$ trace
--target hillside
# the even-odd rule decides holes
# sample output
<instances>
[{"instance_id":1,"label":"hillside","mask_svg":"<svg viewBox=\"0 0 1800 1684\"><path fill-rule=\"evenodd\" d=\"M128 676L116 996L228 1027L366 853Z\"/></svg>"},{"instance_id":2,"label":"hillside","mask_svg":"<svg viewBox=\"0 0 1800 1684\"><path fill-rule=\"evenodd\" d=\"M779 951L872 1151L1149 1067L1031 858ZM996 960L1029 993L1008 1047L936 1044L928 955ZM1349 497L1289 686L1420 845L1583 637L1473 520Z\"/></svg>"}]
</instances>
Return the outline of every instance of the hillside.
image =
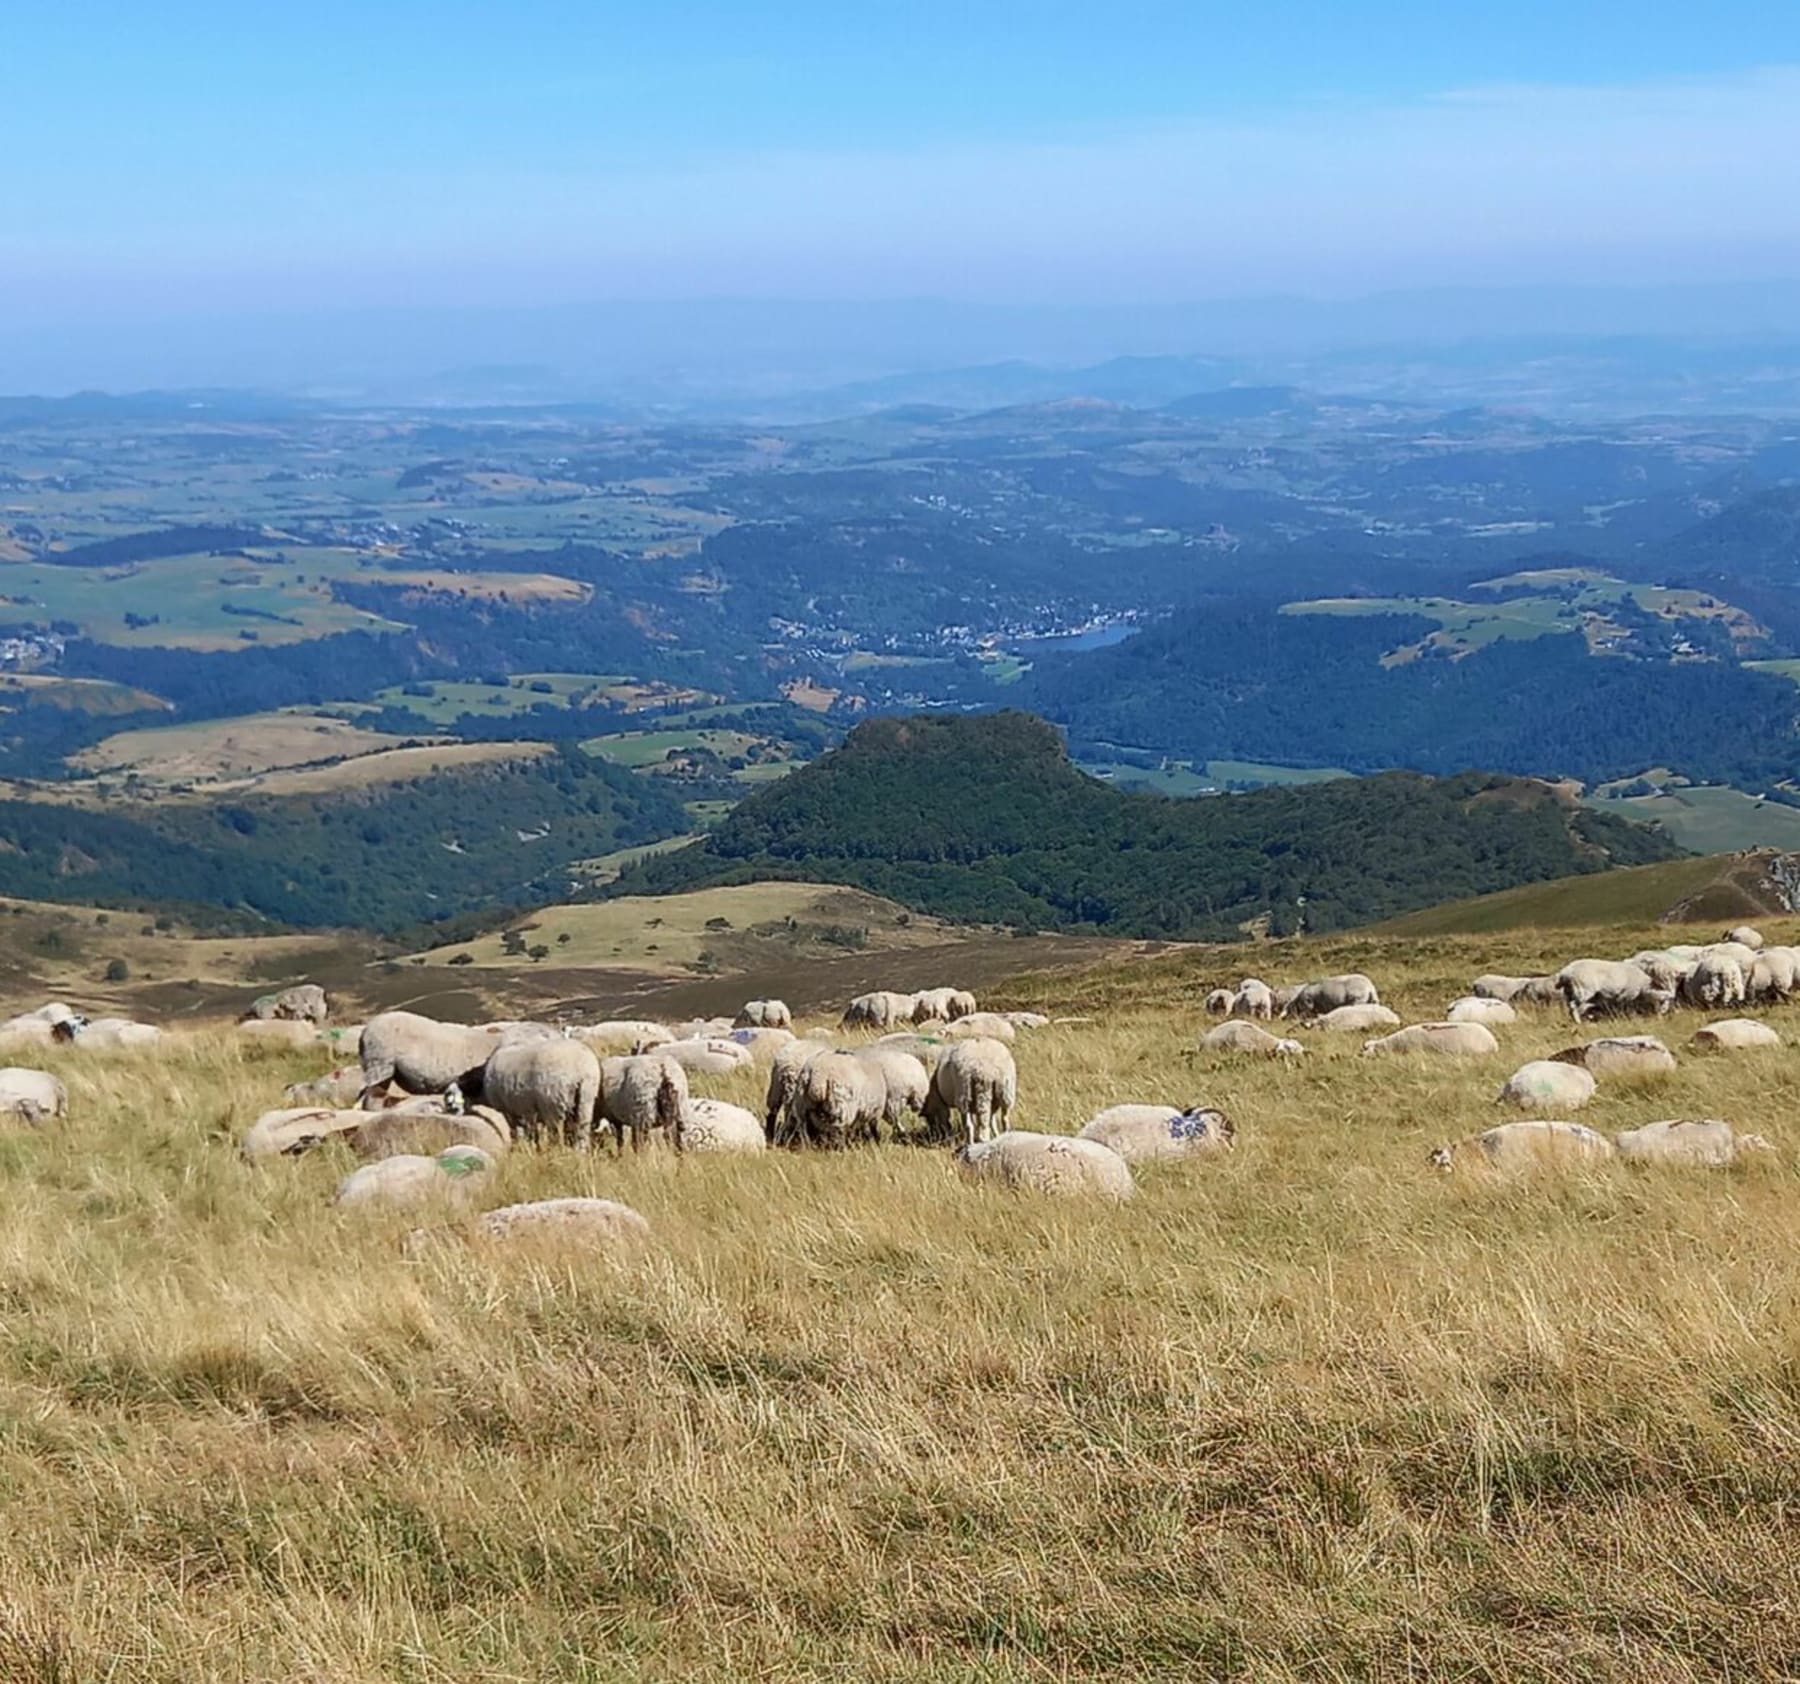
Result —
<instances>
[{"instance_id":1,"label":"hillside","mask_svg":"<svg viewBox=\"0 0 1800 1684\"><path fill-rule=\"evenodd\" d=\"M869 721L813 764L747 799L701 844L645 862L621 875L613 892L638 893L789 877L853 884L939 916L1156 938L1231 938L1253 920L1274 930L1343 928L1459 897L1565 875L1670 858L1678 851L1658 833L1580 808L1549 785L1476 773L1440 780L1402 773L1187 801L1117 791L1075 770L1055 729L1028 714L1012 712L976 717L935 716Z\"/></svg>"}]
</instances>

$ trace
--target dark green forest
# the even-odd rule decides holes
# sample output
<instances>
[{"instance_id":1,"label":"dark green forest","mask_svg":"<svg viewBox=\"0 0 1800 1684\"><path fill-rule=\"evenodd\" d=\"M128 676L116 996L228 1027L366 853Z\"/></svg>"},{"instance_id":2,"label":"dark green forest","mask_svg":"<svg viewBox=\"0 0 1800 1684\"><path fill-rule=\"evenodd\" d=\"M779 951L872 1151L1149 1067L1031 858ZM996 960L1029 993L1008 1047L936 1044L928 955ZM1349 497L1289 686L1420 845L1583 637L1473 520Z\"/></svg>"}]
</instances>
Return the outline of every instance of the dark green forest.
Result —
<instances>
[{"instance_id":1,"label":"dark green forest","mask_svg":"<svg viewBox=\"0 0 1800 1684\"><path fill-rule=\"evenodd\" d=\"M239 802L138 804L129 816L58 804L0 801L0 894L94 905L203 904L255 920L299 927L360 927L391 935L476 912L494 914L563 897L569 863L682 832L687 820L678 801L661 785L567 749L530 761L437 775L328 797L250 797Z\"/></svg>"},{"instance_id":2,"label":"dark green forest","mask_svg":"<svg viewBox=\"0 0 1800 1684\"><path fill-rule=\"evenodd\" d=\"M1409 773L1188 801L1119 792L1077 771L1052 725L1011 710L984 716L927 716L873 720L856 728L842 746L746 801L702 844L646 862L620 878L612 893L653 893L773 877L849 883L944 917L1041 929L1086 930L1149 938L1231 939L1246 920L1266 917L1275 933L1348 927L1439 902L1533 881L1672 857L1680 851L1659 833L1565 804L1544 784L1477 772L1440 780Z\"/></svg>"}]
</instances>

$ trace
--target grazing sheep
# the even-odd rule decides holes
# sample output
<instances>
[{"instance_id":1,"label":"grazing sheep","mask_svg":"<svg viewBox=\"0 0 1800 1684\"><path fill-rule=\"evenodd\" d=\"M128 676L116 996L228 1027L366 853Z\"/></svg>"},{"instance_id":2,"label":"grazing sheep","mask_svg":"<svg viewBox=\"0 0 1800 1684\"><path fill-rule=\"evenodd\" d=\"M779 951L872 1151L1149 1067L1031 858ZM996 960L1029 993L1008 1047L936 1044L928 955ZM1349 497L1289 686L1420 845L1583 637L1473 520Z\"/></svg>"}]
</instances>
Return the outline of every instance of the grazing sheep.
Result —
<instances>
[{"instance_id":1,"label":"grazing sheep","mask_svg":"<svg viewBox=\"0 0 1800 1684\"><path fill-rule=\"evenodd\" d=\"M936 988L922 991L914 997L912 1021L916 1023L939 1022L953 1022L977 1013L978 1007L976 998L970 991L952 988Z\"/></svg>"},{"instance_id":2,"label":"grazing sheep","mask_svg":"<svg viewBox=\"0 0 1800 1684\"><path fill-rule=\"evenodd\" d=\"M1513 995L1509 1002L1517 1009L1521 1006L1554 1006L1561 1002L1562 997L1555 975L1546 975L1526 979L1523 987Z\"/></svg>"},{"instance_id":3,"label":"grazing sheep","mask_svg":"<svg viewBox=\"0 0 1800 1684\"><path fill-rule=\"evenodd\" d=\"M1635 965L1648 975L1654 988L1674 994L1678 997L1684 982L1692 973L1698 961L1697 957L1681 955L1669 950L1642 950L1624 962Z\"/></svg>"},{"instance_id":4,"label":"grazing sheep","mask_svg":"<svg viewBox=\"0 0 1800 1684\"><path fill-rule=\"evenodd\" d=\"M351 1114L363 1120L340 1135L358 1157L366 1162L404 1154L431 1156L457 1146L473 1146L496 1158L509 1150L513 1135L504 1115L483 1105L459 1112L415 1110L405 1106L374 1113L356 1111Z\"/></svg>"},{"instance_id":5,"label":"grazing sheep","mask_svg":"<svg viewBox=\"0 0 1800 1684\"><path fill-rule=\"evenodd\" d=\"M535 1141L544 1130L577 1150L590 1149L601 1088L601 1063L592 1050L577 1040L562 1039L533 1041L500 1046L491 1053L478 1079L483 1100L502 1114L515 1132Z\"/></svg>"},{"instance_id":6,"label":"grazing sheep","mask_svg":"<svg viewBox=\"0 0 1800 1684\"><path fill-rule=\"evenodd\" d=\"M1287 984L1274 987L1273 993L1276 1015L1283 1017L1287 1016L1289 1008L1301 993L1305 985L1301 984Z\"/></svg>"},{"instance_id":7,"label":"grazing sheep","mask_svg":"<svg viewBox=\"0 0 1800 1684\"><path fill-rule=\"evenodd\" d=\"M1517 1022L1517 1013L1509 1003L1485 997L1465 996L1450 1003L1444 1014L1444 1021L1452 1023L1471 1023L1506 1026Z\"/></svg>"},{"instance_id":8,"label":"grazing sheep","mask_svg":"<svg viewBox=\"0 0 1800 1684\"><path fill-rule=\"evenodd\" d=\"M1204 1009L1209 1016L1224 1017L1232 1015L1236 1000L1235 991L1227 988L1216 988L1207 993L1204 1000Z\"/></svg>"},{"instance_id":9,"label":"grazing sheep","mask_svg":"<svg viewBox=\"0 0 1800 1684\"><path fill-rule=\"evenodd\" d=\"M1325 978L1300 986L1281 1008L1279 1015L1303 1020L1318 1017L1341 1006L1379 1004L1379 994L1373 981L1361 972Z\"/></svg>"},{"instance_id":10,"label":"grazing sheep","mask_svg":"<svg viewBox=\"0 0 1800 1684\"><path fill-rule=\"evenodd\" d=\"M618 1149L622 1154L628 1132L634 1152L641 1150L650 1131L659 1128L668 1130L672 1139L678 1127L682 1108L689 1096L686 1072L681 1063L664 1057L660 1051L647 1054L602 1059L600 1115L613 1127Z\"/></svg>"},{"instance_id":11,"label":"grazing sheep","mask_svg":"<svg viewBox=\"0 0 1800 1684\"><path fill-rule=\"evenodd\" d=\"M748 1048L732 1040L719 1038L709 1038L702 1040L683 1039L666 1043L655 1049L657 1055L677 1062L691 1074L725 1077L754 1064L753 1056Z\"/></svg>"},{"instance_id":12,"label":"grazing sheep","mask_svg":"<svg viewBox=\"0 0 1800 1684\"><path fill-rule=\"evenodd\" d=\"M954 1038L913 1032L902 1032L881 1037L871 1045L878 1047L890 1048L917 1058L929 1073L949 1047L955 1043Z\"/></svg>"},{"instance_id":13,"label":"grazing sheep","mask_svg":"<svg viewBox=\"0 0 1800 1684\"><path fill-rule=\"evenodd\" d=\"M652 1234L648 1222L634 1210L618 1202L590 1197L563 1197L505 1206L485 1213L475 1220L472 1237L478 1241L531 1250L561 1250L570 1246L627 1254L647 1242ZM422 1257L439 1242L459 1236L456 1229L415 1229L403 1242L403 1254L410 1258Z\"/></svg>"},{"instance_id":14,"label":"grazing sheep","mask_svg":"<svg viewBox=\"0 0 1800 1684\"><path fill-rule=\"evenodd\" d=\"M733 1028L792 1029L792 1013L787 1004L779 999L759 999L746 1002L737 1013Z\"/></svg>"},{"instance_id":15,"label":"grazing sheep","mask_svg":"<svg viewBox=\"0 0 1800 1684\"><path fill-rule=\"evenodd\" d=\"M1579 1167L1611 1159L1615 1148L1602 1134L1580 1123L1535 1120L1504 1123L1467 1139L1435 1148L1427 1159L1432 1168L1447 1171L1463 1167L1482 1167L1501 1170Z\"/></svg>"},{"instance_id":16,"label":"grazing sheep","mask_svg":"<svg viewBox=\"0 0 1800 1684\"><path fill-rule=\"evenodd\" d=\"M0 1047L47 1046L56 1043L55 1024L29 1013L0 1022Z\"/></svg>"},{"instance_id":17,"label":"grazing sheep","mask_svg":"<svg viewBox=\"0 0 1800 1684\"><path fill-rule=\"evenodd\" d=\"M1499 1051L1499 1042L1485 1025L1474 1023L1429 1022L1407 1027L1364 1043L1361 1054L1366 1057L1389 1054L1428 1054L1436 1056L1469 1057L1488 1056Z\"/></svg>"},{"instance_id":18,"label":"grazing sheep","mask_svg":"<svg viewBox=\"0 0 1800 1684\"><path fill-rule=\"evenodd\" d=\"M305 984L260 997L252 1003L245 1016L245 1021L292 1021L316 1025L325 1023L330 1016L329 1003L325 991L317 985Z\"/></svg>"},{"instance_id":19,"label":"grazing sheep","mask_svg":"<svg viewBox=\"0 0 1800 1684\"><path fill-rule=\"evenodd\" d=\"M33 1125L65 1116L67 1111L67 1093L63 1082L51 1073L22 1067L0 1067L0 1114L12 1116Z\"/></svg>"},{"instance_id":20,"label":"grazing sheep","mask_svg":"<svg viewBox=\"0 0 1800 1684\"><path fill-rule=\"evenodd\" d=\"M1268 1021L1273 1019L1275 1010L1273 992L1266 983L1256 978L1246 978L1240 982L1232 1004L1232 1015L1239 1018Z\"/></svg>"},{"instance_id":21,"label":"grazing sheep","mask_svg":"<svg viewBox=\"0 0 1800 1684\"><path fill-rule=\"evenodd\" d=\"M922 1114L930 1087L931 1075L923 1061L899 1046L884 1042L855 1050L853 1054L874 1072L882 1083L884 1093L883 1118L891 1129L897 1131L908 1114Z\"/></svg>"},{"instance_id":22,"label":"grazing sheep","mask_svg":"<svg viewBox=\"0 0 1800 1684\"><path fill-rule=\"evenodd\" d=\"M316 1026L306 1021L278 1018L251 1018L240 1021L236 1027L237 1035L255 1043L280 1047L301 1048L319 1045L319 1034Z\"/></svg>"},{"instance_id":23,"label":"grazing sheep","mask_svg":"<svg viewBox=\"0 0 1800 1684\"><path fill-rule=\"evenodd\" d=\"M992 1183L1011 1189L1063 1195L1097 1195L1116 1200L1129 1199L1136 1190L1129 1165L1118 1153L1094 1140L1011 1130L993 1139L967 1143L956 1154L958 1168L967 1180Z\"/></svg>"},{"instance_id":24,"label":"grazing sheep","mask_svg":"<svg viewBox=\"0 0 1800 1684\"><path fill-rule=\"evenodd\" d=\"M1781 1036L1771 1027L1753 1020L1740 1018L1720 1021L1701 1027L1692 1038L1692 1044L1700 1051L1727 1051L1775 1048L1783 1044Z\"/></svg>"},{"instance_id":25,"label":"grazing sheep","mask_svg":"<svg viewBox=\"0 0 1800 1684\"><path fill-rule=\"evenodd\" d=\"M396 1155L363 1165L341 1181L330 1202L333 1206L374 1205L413 1207L433 1199L469 1195L476 1183L494 1168L491 1158L477 1146L455 1145L434 1156Z\"/></svg>"},{"instance_id":26,"label":"grazing sheep","mask_svg":"<svg viewBox=\"0 0 1800 1684\"><path fill-rule=\"evenodd\" d=\"M790 1029L775 1027L741 1027L733 1029L725 1039L748 1053L752 1061L765 1058L772 1058L780 1047L791 1042L796 1038Z\"/></svg>"},{"instance_id":27,"label":"grazing sheep","mask_svg":"<svg viewBox=\"0 0 1800 1684\"><path fill-rule=\"evenodd\" d=\"M1306 1050L1298 1040L1278 1038L1257 1024L1235 1018L1208 1031L1200 1040L1201 1050L1244 1053L1267 1057L1284 1057L1301 1055Z\"/></svg>"},{"instance_id":28,"label":"grazing sheep","mask_svg":"<svg viewBox=\"0 0 1800 1684\"><path fill-rule=\"evenodd\" d=\"M1723 942L1744 947L1754 953L1762 950L1765 946L1765 937L1754 927L1743 924L1726 932L1722 938Z\"/></svg>"},{"instance_id":29,"label":"grazing sheep","mask_svg":"<svg viewBox=\"0 0 1800 1684\"><path fill-rule=\"evenodd\" d=\"M1773 1151L1768 1141L1758 1134L1737 1134L1728 1123L1715 1119L1657 1121L1618 1134L1615 1141L1622 1160L1636 1164L1660 1163L1692 1167L1719 1168L1732 1166L1740 1156Z\"/></svg>"},{"instance_id":30,"label":"grazing sheep","mask_svg":"<svg viewBox=\"0 0 1800 1684\"><path fill-rule=\"evenodd\" d=\"M674 1032L663 1024L646 1020L606 1020L589 1025L572 1027L568 1034L587 1045L602 1056L647 1052L676 1039Z\"/></svg>"},{"instance_id":31,"label":"grazing sheep","mask_svg":"<svg viewBox=\"0 0 1800 1684\"><path fill-rule=\"evenodd\" d=\"M1589 959L1575 961L1563 967L1556 975L1557 987L1568 1007L1572 1019L1578 1022L1600 1015L1666 1015L1675 998L1669 991L1656 988L1646 970L1633 963Z\"/></svg>"},{"instance_id":32,"label":"grazing sheep","mask_svg":"<svg viewBox=\"0 0 1800 1684\"><path fill-rule=\"evenodd\" d=\"M880 1124L887 1110L890 1095L881 1069L849 1051L830 1050L816 1054L805 1065L791 1106L799 1140L824 1149L842 1149L859 1139L878 1141Z\"/></svg>"},{"instance_id":33,"label":"grazing sheep","mask_svg":"<svg viewBox=\"0 0 1800 1684\"><path fill-rule=\"evenodd\" d=\"M1597 1088L1596 1078L1585 1068L1552 1060L1535 1060L1522 1065L1503 1085L1497 1097L1498 1102L1515 1104L1524 1109L1555 1109L1565 1111L1579 1110L1592 1100Z\"/></svg>"},{"instance_id":34,"label":"grazing sheep","mask_svg":"<svg viewBox=\"0 0 1800 1684\"><path fill-rule=\"evenodd\" d=\"M721 1017L695 1019L673 1026L672 1040L676 1042L689 1042L722 1039L728 1036L736 1025L732 1019Z\"/></svg>"},{"instance_id":35,"label":"grazing sheep","mask_svg":"<svg viewBox=\"0 0 1800 1684\"><path fill-rule=\"evenodd\" d=\"M806 1065L816 1054L832 1050L830 1043L816 1039L797 1039L778 1049L771 1064L765 1103L765 1139L770 1146L788 1143L789 1125L794 1122L794 1107Z\"/></svg>"},{"instance_id":36,"label":"grazing sheep","mask_svg":"<svg viewBox=\"0 0 1800 1684\"><path fill-rule=\"evenodd\" d=\"M1555 1062L1578 1065L1598 1077L1651 1077L1673 1072L1677 1067L1675 1057L1659 1038L1645 1035L1606 1038L1564 1049L1551 1056Z\"/></svg>"},{"instance_id":37,"label":"grazing sheep","mask_svg":"<svg viewBox=\"0 0 1800 1684\"><path fill-rule=\"evenodd\" d=\"M846 1008L841 1021L841 1028L859 1027L888 1030L913 1022L914 996L890 991L875 991L854 998Z\"/></svg>"},{"instance_id":38,"label":"grazing sheep","mask_svg":"<svg viewBox=\"0 0 1800 1684\"><path fill-rule=\"evenodd\" d=\"M1470 988L1471 995L1480 998L1511 1002L1515 995L1522 991L1531 979L1497 974L1485 974L1474 980Z\"/></svg>"},{"instance_id":39,"label":"grazing sheep","mask_svg":"<svg viewBox=\"0 0 1800 1684\"><path fill-rule=\"evenodd\" d=\"M1236 1128L1219 1110L1196 1106L1184 1111L1165 1105L1123 1104L1101 1111L1080 1129L1076 1138L1094 1141L1111 1149L1130 1164L1167 1158L1214 1154L1234 1146Z\"/></svg>"},{"instance_id":40,"label":"grazing sheep","mask_svg":"<svg viewBox=\"0 0 1800 1684\"><path fill-rule=\"evenodd\" d=\"M1746 998L1746 969L1734 956L1710 950L1699 959L1691 972L1681 980L1677 995L1685 1004L1705 1009L1742 1005Z\"/></svg>"},{"instance_id":41,"label":"grazing sheep","mask_svg":"<svg viewBox=\"0 0 1800 1684\"><path fill-rule=\"evenodd\" d=\"M1398 1028L1402 1022L1400 1016L1389 1008L1381 1005L1356 1005L1337 1008L1311 1021L1310 1028L1326 1032L1357 1032L1366 1034L1369 1030L1381 1028Z\"/></svg>"},{"instance_id":42,"label":"grazing sheep","mask_svg":"<svg viewBox=\"0 0 1800 1684\"><path fill-rule=\"evenodd\" d=\"M759 1152L766 1150L765 1127L754 1114L742 1107L715 1099L691 1098L683 1104L677 1135L678 1149L686 1153Z\"/></svg>"},{"instance_id":43,"label":"grazing sheep","mask_svg":"<svg viewBox=\"0 0 1800 1684\"><path fill-rule=\"evenodd\" d=\"M1017 1031L1013 1023L1006 1017L999 1014L978 1012L961 1017L949 1024L943 1033L947 1038L956 1039L976 1038L997 1040L1010 1043L1016 1039Z\"/></svg>"},{"instance_id":44,"label":"grazing sheep","mask_svg":"<svg viewBox=\"0 0 1800 1684\"><path fill-rule=\"evenodd\" d=\"M1017 1094L1017 1069L1009 1048L997 1040L975 1039L956 1042L937 1064L923 1110L929 1138L942 1141L953 1137L953 1117L961 1116L967 1143L986 1141L1008 1129Z\"/></svg>"},{"instance_id":45,"label":"grazing sheep","mask_svg":"<svg viewBox=\"0 0 1800 1684\"><path fill-rule=\"evenodd\" d=\"M481 1071L504 1037L500 1032L440 1022L414 1013L396 1010L379 1014L365 1026L360 1053L364 1084L360 1103L367 1109L391 1083L409 1094L441 1094L453 1085L470 1095L479 1093Z\"/></svg>"},{"instance_id":46,"label":"grazing sheep","mask_svg":"<svg viewBox=\"0 0 1800 1684\"><path fill-rule=\"evenodd\" d=\"M1757 956L1746 976L1746 992L1748 1000L1765 1003L1785 1003L1800 987L1800 951L1789 946L1764 947Z\"/></svg>"},{"instance_id":47,"label":"grazing sheep","mask_svg":"<svg viewBox=\"0 0 1800 1684\"><path fill-rule=\"evenodd\" d=\"M1046 1014L1030 1011L1016 1010L1001 1014L1018 1029L1035 1030L1050 1027L1051 1020Z\"/></svg>"}]
</instances>

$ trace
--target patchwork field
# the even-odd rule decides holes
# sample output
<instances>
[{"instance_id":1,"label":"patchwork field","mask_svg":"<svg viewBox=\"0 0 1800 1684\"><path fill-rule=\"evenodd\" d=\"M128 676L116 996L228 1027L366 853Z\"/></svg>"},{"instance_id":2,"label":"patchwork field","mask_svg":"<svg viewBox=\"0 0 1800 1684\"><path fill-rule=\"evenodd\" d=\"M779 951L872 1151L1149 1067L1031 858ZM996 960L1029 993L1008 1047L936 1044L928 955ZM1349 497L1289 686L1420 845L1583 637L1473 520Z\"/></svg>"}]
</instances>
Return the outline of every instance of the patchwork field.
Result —
<instances>
[{"instance_id":1,"label":"patchwork field","mask_svg":"<svg viewBox=\"0 0 1800 1684\"><path fill-rule=\"evenodd\" d=\"M1641 822L1659 823L1678 844L1694 852L1708 854L1753 848L1800 849L1800 810L1724 786L1670 787L1656 794L1639 796L1592 795L1587 805Z\"/></svg>"},{"instance_id":2,"label":"patchwork field","mask_svg":"<svg viewBox=\"0 0 1800 1684\"><path fill-rule=\"evenodd\" d=\"M455 1212L332 1209L326 1201L354 1161L338 1146L252 1168L233 1149L242 1128L331 1055L255 1054L216 1034L150 1056L46 1055L70 1087L70 1119L0 1139L8 1305L0 1669L20 1678L123 1676L154 1681L830 1677L924 1681L1118 1678L1687 1680L1783 1677L1800 1647L1800 1577L1790 1533L1800 1258L1792 1047L1728 1060L1688 1054L1692 1013L1662 1026L1683 1062L1660 1083L1607 1083L1583 1119L1606 1133L1655 1117L1716 1116L1769 1136L1776 1153L1739 1169L1437 1175L1428 1148L1498 1120L1492 1091L1515 1064L1577 1038L1554 1013L1501 1029L1502 1053L1468 1063L1363 1060L1356 1037L1314 1035L1293 1065L1196 1054L1202 987L1252 967L1272 980L1364 967L1408 1019L1431 1015L1479 969L1537 970L1576 951L1629 952L1656 933L1638 925L1414 943L1388 937L1198 953L988 988L990 1000L1086 1019L1020 1037L1018 1126L1064 1132L1119 1100L1219 1106L1239 1129L1228 1155L1142 1167L1124 1206L970 1187L943 1151L899 1146L719 1159L517 1148L470 1195L475 1209L570 1193L622 1199L651 1223L649 1247L617 1256L465 1246ZM695 1084L754 1108L760 1076ZM409 1257L400 1242L421 1224L446 1234ZM1767 1014L1791 1042L1800 1007Z\"/></svg>"},{"instance_id":3,"label":"patchwork field","mask_svg":"<svg viewBox=\"0 0 1800 1684\"><path fill-rule=\"evenodd\" d=\"M299 712L280 712L115 734L75 757L73 764L82 771L99 773L128 771L154 782L188 782L243 778L334 758L365 755L392 747L396 739L358 728L337 719Z\"/></svg>"}]
</instances>

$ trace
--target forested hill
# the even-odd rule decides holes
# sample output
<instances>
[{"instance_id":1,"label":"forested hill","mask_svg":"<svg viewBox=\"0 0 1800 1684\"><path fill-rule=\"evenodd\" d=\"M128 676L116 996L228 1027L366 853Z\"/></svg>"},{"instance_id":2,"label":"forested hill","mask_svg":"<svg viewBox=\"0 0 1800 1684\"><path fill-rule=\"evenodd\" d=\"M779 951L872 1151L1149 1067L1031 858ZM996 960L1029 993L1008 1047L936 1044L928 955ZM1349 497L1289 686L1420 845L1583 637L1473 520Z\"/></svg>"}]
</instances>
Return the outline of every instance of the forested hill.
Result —
<instances>
[{"instance_id":1,"label":"forested hill","mask_svg":"<svg viewBox=\"0 0 1800 1684\"><path fill-rule=\"evenodd\" d=\"M615 893L645 893L780 877L855 884L933 914L1047 929L1083 928L1149 938L1231 938L1247 920L1267 916L1277 934L1294 929L1302 902L1308 929L1341 928L1516 884L1673 857L1679 850L1658 833L1579 808L1545 783L1474 772L1439 780L1408 773L1193 800L1121 793L1074 768L1054 727L1027 713L875 719L856 728L841 747L745 801L704 844L647 863L618 881Z\"/></svg>"}]
</instances>

